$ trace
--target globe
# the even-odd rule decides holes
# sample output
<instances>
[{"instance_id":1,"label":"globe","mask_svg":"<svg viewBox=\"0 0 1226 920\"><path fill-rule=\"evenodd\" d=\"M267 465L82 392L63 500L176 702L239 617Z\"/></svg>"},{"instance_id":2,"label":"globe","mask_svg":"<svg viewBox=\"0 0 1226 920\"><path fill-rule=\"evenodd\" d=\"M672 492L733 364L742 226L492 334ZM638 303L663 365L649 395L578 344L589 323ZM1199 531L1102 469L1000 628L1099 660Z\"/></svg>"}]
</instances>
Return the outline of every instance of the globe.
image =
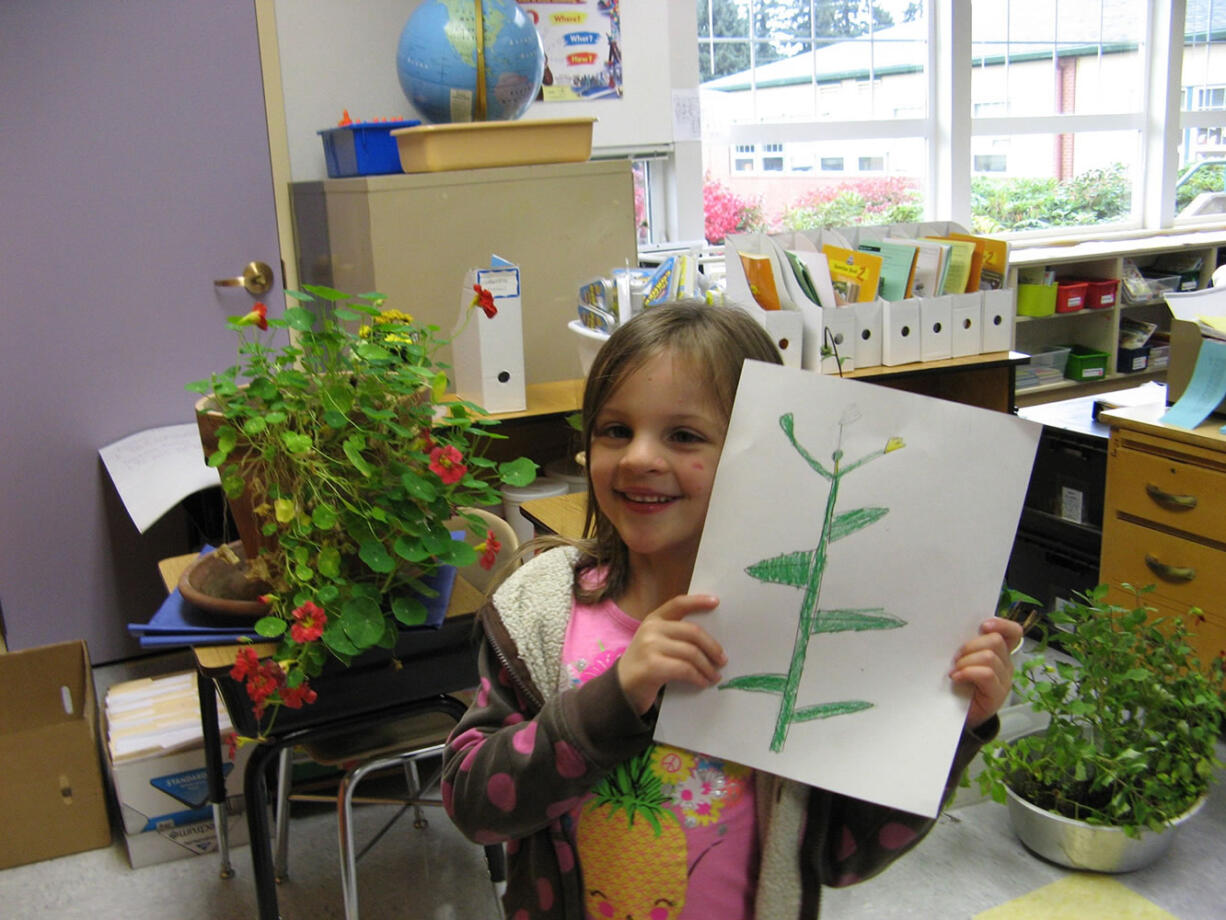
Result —
<instances>
[{"instance_id":1,"label":"globe","mask_svg":"<svg viewBox=\"0 0 1226 920\"><path fill-rule=\"evenodd\" d=\"M426 0L411 14L400 36L396 60L398 77L404 93L423 118L435 124L481 120L512 120L521 116L540 91L544 70L543 44L530 18L514 0ZM483 119L477 112L477 1L482 6L486 108Z\"/></svg>"}]
</instances>

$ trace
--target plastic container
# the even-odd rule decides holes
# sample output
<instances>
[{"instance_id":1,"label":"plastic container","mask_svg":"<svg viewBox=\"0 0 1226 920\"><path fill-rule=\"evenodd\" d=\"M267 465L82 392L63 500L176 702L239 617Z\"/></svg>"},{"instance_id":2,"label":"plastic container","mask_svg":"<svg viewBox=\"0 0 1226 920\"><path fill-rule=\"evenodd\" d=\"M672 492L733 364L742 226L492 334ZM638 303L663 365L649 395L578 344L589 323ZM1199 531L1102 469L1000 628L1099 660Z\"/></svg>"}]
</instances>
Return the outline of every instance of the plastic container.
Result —
<instances>
[{"instance_id":1,"label":"plastic container","mask_svg":"<svg viewBox=\"0 0 1226 920\"><path fill-rule=\"evenodd\" d=\"M1146 370L1149 366L1150 346L1146 345L1138 348L1122 348L1117 351L1117 370L1122 373L1133 373Z\"/></svg>"},{"instance_id":2,"label":"plastic container","mask_svg":"<svg viewBox=\"0 0 1226 920\"><path fill-rule=\"evenodd\" d=\"M1118 279L1110 279L1106 280L1088 280L1086 284L1085 307L1091 309L1102 309L1114 306L1117 300L1118 284Z\"/></svg>"},{"instance_id":3,"label":"plastic container","mask_svg":"<svg viewBox=\"0 0 1226 920\"><path fill-rule=\"evenodd\" d=\"M1053 369L1062 375L1065 369L1070 352L1069 346L1048 345L1040 348L1030 356L1030 364L1032 368L1046 367Z\"/></svg>"},{"instance_id":4,"label":"plastic container","mask_svg":"<svg viewBox=\"0 0 1226 920\"><path fill-rule=\"evenodd\" d=\"M1021 316L1041 317L1053 315L1056 307L1057 285L1019 284L1017 288L1017 314Z\"/></svg>"},{"instance_id":5,"label":"plastic container","mask_svg":"<svg viewBox=\"0 0 1226 920\"><path fill-rule=\"evenodd\" d=\"M568 323L568 329L577 337L578 351L582 375L586 377L598 351L610 335L602 331L584 326L577 318Z\"/></svg>"},{"instance_id":6,"label":"plastic container","mask_svg":"<svg viewBox=\"0 0 1226 920\"><path fill-rule=\"evenodd\" d=\"M365 175L397 173L402 172L397 144L391 134L392 130L420 125L420 120L402 120L378 123L360 123L317 131L323 142L327 171L329 178L341 178Z\"/></svg>"},{"instance_id":7,"label":"plastic container","mask_svg":"<svg viewBox=\"0 0 1226 920\"><path fill-rule=\"evenodd\" d=\"M590 158L594 117L456 123L403 128L392 132L398 146L401 167L405 173L415 173L549 163L582 162Z\"/></svg>"},{"instance_id":8,"label":"plastic container","mask_svg":"<svg viewBox=\"0 0 1226 920\"><path fill-rule=\"evenodd\" d=\"M568 456L557 458L546 463L544 469L547 478L566 483L570 493L576 493L585 492L587 488L587 480L584 468Z\"/></svg>"},{"instance_id":9,"label":"plastic container","mask_svg":"<svg viewBox=\"0 0 1226 920\"><path fill-rule=\"evenodd\" d=\"M525 502L536 499L563 495L568 493L569 487L566 482L552 479L548 477L540 477L530 484L522 487L506 486L503 491L503 517L515 531L521 543L531 539L535 536L534 524L521 513L520 506Z\"/></svg>"},{"instance_id":10,"label":"plastic container","mask_svg":"<svg viewBox=\"0 0 1226 920\"><path fill-rule=\"evenodd\" d=\"M1065 369L1064 377L1074 380L1086 380L1097 379L1105 377L1109 354L1081 345L1071 345Z\"/></svg>"},{"instance_id":11,"label":"plastic container","mask_svg":"<svg viewBox=\"0 0 1226 920\"><path fill-rule=\"evenodd\" d=\"M1158 370L1167 368L1169 364L1170 346L1169 344L1150 346L1149 360L1148 365L1150 370Z\"/></svg>"},{"instance_id":12,"label":"plastic container","mask_svg":"<svg viewBox=\"0 0 1226 920\"><path fill-rule=\"evenodd\" d=\"M1080 311L1086 307L1087 282L1062 281L1057 284L1057 292L1055 306L1055 313L1067 313Z\"/></svg>"}]
</instances>

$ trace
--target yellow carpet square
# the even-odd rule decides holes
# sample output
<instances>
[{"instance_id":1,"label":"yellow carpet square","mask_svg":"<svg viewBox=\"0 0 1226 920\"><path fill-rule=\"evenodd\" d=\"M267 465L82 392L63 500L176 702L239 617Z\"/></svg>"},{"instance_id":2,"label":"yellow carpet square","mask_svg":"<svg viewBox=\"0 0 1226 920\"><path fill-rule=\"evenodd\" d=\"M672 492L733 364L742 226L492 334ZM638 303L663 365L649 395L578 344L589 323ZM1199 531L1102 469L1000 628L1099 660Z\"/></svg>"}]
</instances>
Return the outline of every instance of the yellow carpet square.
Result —
<instances>
[{"instance_id":1,"label":"yellow carpet square","mask_svg":"<svg viewBox=\"0 0 1226 920\"><path fill-rule=\"evenodd\" d=\"M1079 874L1067 877L998 906L975 915L974 920L1178 920L1175 916L1160 908L1112 878L1097 875Z\"/></svg>"}]
</instances>

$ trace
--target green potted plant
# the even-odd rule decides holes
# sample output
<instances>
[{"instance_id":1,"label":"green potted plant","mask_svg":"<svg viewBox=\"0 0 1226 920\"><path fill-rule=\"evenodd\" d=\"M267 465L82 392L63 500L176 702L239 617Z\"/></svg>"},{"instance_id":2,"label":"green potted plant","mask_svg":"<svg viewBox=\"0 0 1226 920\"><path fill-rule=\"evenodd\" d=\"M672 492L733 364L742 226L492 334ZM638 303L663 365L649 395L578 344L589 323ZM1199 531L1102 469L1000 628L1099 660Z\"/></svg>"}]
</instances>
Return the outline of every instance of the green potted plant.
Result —
<instances>
[{"instance_id":1,"label":"green potted plant","mask_svg":"<svg viewBox=\"0 0 1226 920\"><path fill-rule=\"evenodd\" d=\"M1132 610L1104 603L1107 587L1103 584L1050 615L1065 657L1048 655L1047 638L1015 674L1015 693L1030 707L1050 719L1044 730L985 748L980 787L999 802L1008 803L1013 827L1027 847L1048 859L1076 868L1100 871L1128 871L1155 860L1169 847L1173 827L1190 816L1205 798L1216 765L1215 746L1226 709L1222 658L1203 663L1192 650L1185 621L1159 619L1141 600L1147 589L1135 590L1137 604Z\"/></svg>"},{"instance_id":2,"label":"green potted plant","mask_svg":"<svg viewBox=\"0 0 1226 920\"><path fill-rule=\"evenodd\" d=\"M187 386L200 395L197 412L209 465L217 467L243 539L241 551L220 550L229 565L241 568L243 584L258 594L256 633L279 642L273 659L260 662L249 647L241 653L232 675L245 683L257 720L283 706L299 707L316 699L310 683L332 659L346 665L367 650L394 648L399 627L423 624L433 576L444 565L462 567L497 554L493 538L475 548L453 537L447 522L465 509L497 502L500 484L526 485L535 478L536 464L524 458L500 464L482 455L494 423L470 402L445 397L447 370L435 360L437 328L415 324L407 314L385 309L382 294L350 295L324 286L306 286L281 318L269 318L263 305L228 322L239 337L238 364ZM471 308L496 313L491 295L478 289Z\"/></svg>"}]
</instances>

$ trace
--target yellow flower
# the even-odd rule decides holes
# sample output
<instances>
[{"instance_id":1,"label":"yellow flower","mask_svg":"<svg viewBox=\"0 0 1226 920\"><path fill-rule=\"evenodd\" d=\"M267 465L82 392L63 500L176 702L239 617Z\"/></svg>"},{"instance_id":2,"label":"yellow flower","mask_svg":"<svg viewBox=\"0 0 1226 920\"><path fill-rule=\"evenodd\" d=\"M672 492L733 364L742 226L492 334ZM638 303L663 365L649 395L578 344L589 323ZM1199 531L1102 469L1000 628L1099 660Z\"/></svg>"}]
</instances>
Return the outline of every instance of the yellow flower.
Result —
<instances>
[{"instance_id":1,"label":"yellow flower","mask_svg":"<svg viewBox=\"0 0 1226 920\"><path fill-rule=\"evenodd\" d=\"M695 765L695 757L690 753L668 745L659 744L652 750L651 765L652 772L665 784L678 784L684 782L690 775Z\"/></svg>"},{"instance_id":2,"label":"yellow flower","mask_svg":"<svg viewBox=\"0 0 1226 920\"><path fill-rule=\"evenodd\" d=\"M888 453L902 448L906 445L904 441L901 437L895 436L889 439L883 452Z\"/></svg>"}]
</instances>

